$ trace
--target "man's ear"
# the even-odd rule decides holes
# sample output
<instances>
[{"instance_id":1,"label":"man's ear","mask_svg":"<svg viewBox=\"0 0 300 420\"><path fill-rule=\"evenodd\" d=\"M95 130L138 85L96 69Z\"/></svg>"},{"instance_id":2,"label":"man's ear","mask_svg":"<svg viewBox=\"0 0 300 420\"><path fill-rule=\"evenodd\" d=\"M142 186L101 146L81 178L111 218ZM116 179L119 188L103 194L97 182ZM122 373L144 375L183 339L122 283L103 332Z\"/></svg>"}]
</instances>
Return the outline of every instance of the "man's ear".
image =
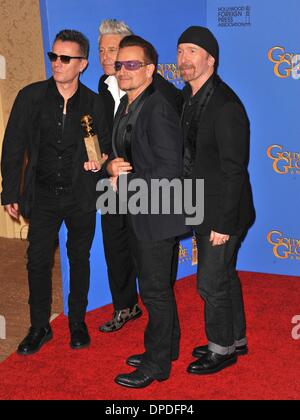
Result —
<instances>
[{"instance_id":1,"label":"man's ear","mask_svg":"<svg viewBox=\"0 0 300 420\"><path fill-rule=\"evenodd\" d=\"M149 78L153 77L155 70L155 65L153 64L149 64L147 67L147 77Z\"/></svg>"},{"instance_id":2,"label":"man's ear","mask_svg":"<svg viewBox=\"0 0 300 420\"><path fill-rule=\"evenodd\" d=\"M210 67L214 67L215 65L216 60L215 59L213 56L209 55L208 60L208 64Z\"/></svg>"},{"instance_id":3,"label":"man's ear","mask_svg":"<svg viewBox=\"0 0 300 420\"><path fill-rule=\"evenodd\" d=\"M84 73L84 72L87 68L89 63L87 59L83 59L81 63L81 68L80 73Z\"/></svg>"}]
</instances>

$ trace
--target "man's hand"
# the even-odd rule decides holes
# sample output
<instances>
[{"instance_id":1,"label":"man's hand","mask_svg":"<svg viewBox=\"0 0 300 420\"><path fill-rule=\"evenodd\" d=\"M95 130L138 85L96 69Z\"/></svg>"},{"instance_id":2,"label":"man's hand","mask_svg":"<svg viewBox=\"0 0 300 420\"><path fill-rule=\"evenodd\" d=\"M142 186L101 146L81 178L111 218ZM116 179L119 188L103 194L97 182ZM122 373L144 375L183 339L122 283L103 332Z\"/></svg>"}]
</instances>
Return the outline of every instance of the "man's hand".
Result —
<instances>
[{"instance_id":1,"label":"man's hand","mask_svg":"<svg viewBox=\"0 0 300 420\"><path fill-rule=\"evenodd\" d=\"M108 180L110 180L111 185L114 192L117 192L118 190L117 186L118 178L119 177L112 177Z\"/></svg>"},{"instance_id":2,"label":"man's hand","mask_svg":"<svg viewBox=\"0 0 300 420\"><path fill-rule=\"evenodd\" d=\"M92 171L96 172L100 170L104 162L108 159L108 155L104 154L103 153L102 158L103 160L102 165L97 161L91 161L85 162L84 167L85 170L88 171Z\"/></svg>"},{"instance_id":3,"label":"man's hand","mask_svg":"<svg viewBox=\"0 0 300 420\"><path fill-rule=\"evenodd\" d=\"M20 214L19 213L19 205L16 203L13 204L5 205L5 209L12 218L18 221L19 221Z\"/></svg>"},{"instance_id":4,"label":"man's hand","mask_svg":"<svg viewBox=\"0 0 300 420\"><path fill-rule=\"evenodd\" d=\"M228 240L229 242L230 236L228 235L220 234L216 232L212 231L210 237L210 241L212 244L212 246L219 246L224 245Z\"/></svg>"},{"instance_id":5,"label":"man's hand","mask_svg":"<svg viewBox=\"0 0 300 420\"><path fill-rule=\"evenodd\" d=\"M106 168L109 174L113 177L117 177L121 174L124 173L128 173L132 171L132 167L130 163L125 161L123 158L117 158L108 163L107 168Z\"/></svg>"}]
</instances>

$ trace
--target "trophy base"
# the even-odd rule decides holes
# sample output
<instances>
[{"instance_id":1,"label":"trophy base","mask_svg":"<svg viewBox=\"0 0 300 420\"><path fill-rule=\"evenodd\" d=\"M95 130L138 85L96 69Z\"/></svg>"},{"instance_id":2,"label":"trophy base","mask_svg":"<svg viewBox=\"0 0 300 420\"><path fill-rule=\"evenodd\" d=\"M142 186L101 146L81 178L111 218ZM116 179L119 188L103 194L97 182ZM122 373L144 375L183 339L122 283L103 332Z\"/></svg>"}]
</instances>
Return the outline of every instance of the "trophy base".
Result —
<instances>
[{"instance_id":1,"label":"trophy base","mask_svg":"<svg viewBox=\"0 0 300 420\"><path fill-rule=\"evenodd\" d=\"M97 136L93 136L84 139L87 153L89 161L94 161L98 162L102 165L105 161L102 156Z\"/></svg>"}]
</instances>

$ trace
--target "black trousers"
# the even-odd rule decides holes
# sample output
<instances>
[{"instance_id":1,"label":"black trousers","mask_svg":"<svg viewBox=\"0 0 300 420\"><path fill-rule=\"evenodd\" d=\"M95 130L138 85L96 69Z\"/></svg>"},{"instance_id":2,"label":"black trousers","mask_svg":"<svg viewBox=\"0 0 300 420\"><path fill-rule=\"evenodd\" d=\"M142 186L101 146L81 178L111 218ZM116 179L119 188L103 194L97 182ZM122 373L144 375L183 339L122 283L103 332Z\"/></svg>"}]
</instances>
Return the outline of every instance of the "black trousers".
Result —
<instances>
[{"instance_id":1,"label":"black trousers","mask_svg":"<svg viewBox=\"0 0 300 420\"><path fill-rule=\"evenodd\" d=\"M67 249L70 267L69 319L70 323L84 321L88 300L88 295L90 280L90 252L95 232L96 212L82 213L71 191L58 195L40 187L37 191L36 198L30 221L28 241L29 241L28 254L29 302L30 307L31 323L33 327L42 328L48 324L51 311L52 293L51 273L56 239L63 221L65 222L68 232Z\"/></svg>"},{"instance_id":2,"label":"black trousers","mask_svg":"<svg viewBox=\"0 0 300 420\"><path fill-rule=\"evenodd\" d=\"M209 236L203 236L196 234L198 253L198 290L205 303L205 319L206 333L209 343L209 349L214 352L222 355L234 353L236 345L243 345L247 343L246 336L246 324L244 306L242 294L241 284L236 271L236 264L238 252L241 242L241 236L232 236L226 244L219 246L213 247L209 240Z\"/></svg>"},{"instance_id":3,"label":"black trousers","mask_svg":"<svg viewBox=\"0 0 300 420\"><path fill-rule=\"evenodd\" d=\"M112 296L113 303L115 310L120 310L133 307L138 302L137 283L137 273L132 252L132 248L130 242L130 235L129 233L125 215L113 215L107 214L101 217L104 249L108 272L109 283Z\"/></svg>"},{"instance_id":4,"label":"black trousers","mask_svg":"<svg viewBox=\"0 0 300 420\"><path fill-rule=\"evenodd\" d=\"M178 358L180 341L180 329L177 308L174 293L174 279L176 278L178 263L178 242L177 238L173 238L160 241L142 241L138 240L134 233L132 226L129 221L131 243L138 274L138 280L141 298L147 310L149 318L144 337L145 354L142 368L140 368L144 373L153 377L159 380L168 378L170 374L172 358Z\"/></svg>"}]
</instances>

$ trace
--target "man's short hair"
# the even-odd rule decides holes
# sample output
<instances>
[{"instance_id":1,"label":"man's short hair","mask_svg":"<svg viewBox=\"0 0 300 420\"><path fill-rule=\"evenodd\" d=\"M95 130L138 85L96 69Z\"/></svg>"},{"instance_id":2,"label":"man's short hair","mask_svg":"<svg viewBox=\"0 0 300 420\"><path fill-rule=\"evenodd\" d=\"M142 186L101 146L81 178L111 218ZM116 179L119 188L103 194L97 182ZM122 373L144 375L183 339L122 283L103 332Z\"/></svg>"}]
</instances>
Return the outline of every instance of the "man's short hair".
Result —
<instances>
[{"instance_id":1,"label":"man's short hair","mask_svg":"<svg viewBox=\"0 0 300 420\"><path fill-rule=\"evenodd\" d=\"M136 35L130 35L122 39L119 46L120 49L127 47L136 46L140 47L143 49L146 62L150 64L150 63L155 65L155 69L157 69L158 63L158 54L156 50L152 44L144 39Z\"/></svg>"},{"instance_id":2,"label":"man's short hair","mask_svg":"<svg viewBox=\"0 0 300 420\"><path fill-rule=\"evenodd\" d=\"M76 43L79 45L82 56L88 59L90 47L90 44L88 39L85 35L80 32L75 30L65 29L61 31L56 35L56 36L53 44L58 41L66 42L67 41Z\"/></svg>"},{"instance_id":3,"label":"man's short hair","mask_svg":"<svg viewBox=\"0 0 300 420\"><path fill-rule=\"evenodd\" d=\"M132 35L133 33L129 26L123 21L120 21L116 19L106 19L101 22L99 29L99 35L98 42L100 45L100 40L103 35L120 35L126 37L124 36Z\"/></svg>"}]
</instances>

